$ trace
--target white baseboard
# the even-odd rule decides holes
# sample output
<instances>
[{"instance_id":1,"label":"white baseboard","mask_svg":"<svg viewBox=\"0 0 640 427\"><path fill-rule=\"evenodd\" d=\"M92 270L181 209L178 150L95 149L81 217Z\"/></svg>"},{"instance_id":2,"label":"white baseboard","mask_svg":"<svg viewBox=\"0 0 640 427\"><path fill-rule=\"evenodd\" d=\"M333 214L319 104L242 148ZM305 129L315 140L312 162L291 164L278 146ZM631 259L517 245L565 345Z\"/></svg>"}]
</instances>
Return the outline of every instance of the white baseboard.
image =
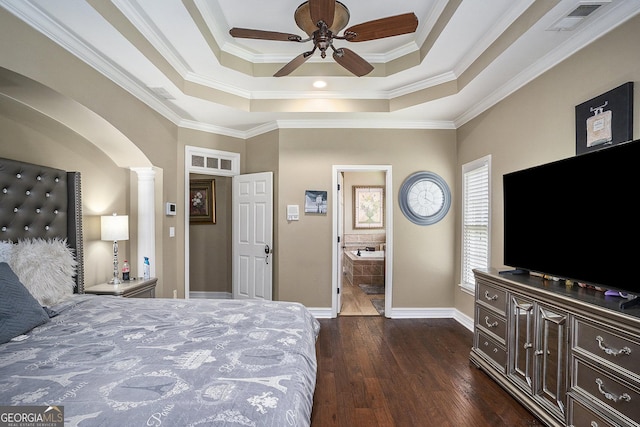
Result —
<instances>
[{"instance_id":1,"label":"white baseboard","mask_svg":"<svg viewBox=\"0 0 640 427\"><path fill-rule=\"evenodd\" d=\"M221 292L199 291L189 291L189 299L232 299L232 294L228 292Z\"/></svg>"},{"instance_id":2,"label":"white baseboard","mask_svg":"<svg viewBox=\"0 0 640 427\"><path fill-rule=\"evenodd\" d=\"M473 332L474 324L474 319L454 308L393 308L391 314L390 319L408 319L431 318L452 318L469 330ZM191 291L188 296L193 299L232 299L232 294L227 292ZM332 319L332 309L329 307L306 307L316 319Z\"/></svg>"},{"instance_id":3,"label":"white baseboard","mask_svg":"<svg viewBox=\"0 0 640 427\"><path fill-rule=\"evenodd\" d=\"M455 320L470 331L473 331L474 322L472 318L454 308L394 308L391 313L390 319L407 319L430 318L451 318ZM332 312L331 308L313 307L315 308L308 307L309 311L318 319L331 319Z\"/></svg>"},{"instance_id":4,"label":"white baseboard","mask_svg":"<svg viewBox=\"0 0 640 427\"><path fill-rule=\"evenodd\" d=\"M331 319L332 317L332 309L330 308L307 307L307 308L315 318L322 319Z\"/></svg>"},{"instance_id":5,"label":"white baseboard","mask_svg":"<svg viewBox=\"0 0 640 427\"><path fill-rule=\"evenodd\" d=\"M474 323L473 319L458 310L454 308L426 308L422 309L410 308L393 308L390 318L395 319L426 318L451 318L455 320L470 331L473 331Z\"/></svg>"},{"instance_id":6,"label":"white baseboard","mask_svg":"<svg viewBox=\"0 0 640 427\"><path fill-rule=\"evenodd\" d=\"M461 312L457 310L454 316L454 319L463 326L467 328L469 330L473 332L474 330L474 319Z\"/></svg>"},{"instance_id":7,"label":"white baseboard","mask_svg":"<svg viewBox=\"0 0 640 427\"><path fill-rule=\"evenodd\" d=\"M427 318L453 318L454 316L455 309L451 308L393 308L389 317L393 319L404 319Z\"/></svg>"}]
</instances>

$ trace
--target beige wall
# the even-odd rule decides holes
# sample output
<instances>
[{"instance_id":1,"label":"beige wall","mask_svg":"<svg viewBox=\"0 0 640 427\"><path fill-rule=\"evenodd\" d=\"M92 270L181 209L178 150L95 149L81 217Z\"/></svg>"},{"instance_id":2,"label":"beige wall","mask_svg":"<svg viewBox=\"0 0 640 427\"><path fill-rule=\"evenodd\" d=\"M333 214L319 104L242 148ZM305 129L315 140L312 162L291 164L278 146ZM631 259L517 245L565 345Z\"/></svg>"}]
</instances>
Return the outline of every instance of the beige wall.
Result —
<instances>
[{"instance_id":1,"label":"beige wall","mask_svg":"<svg viewBox=\"0 0 640 427\"><path fill-rule=\"evenodd\" d=\"M492 154L491 266L503 268L503 236L502 175L509 172L575 155L575 106L629 81L635 81L634 136L639 137L640 121L637 113L640 109L640 56L638 52L640 17L637 17L574 55L465 125L458 129L457 175L461 173L461 165L488 154ZM473 317L472 297L457 290L455 307ZM459 281L459 244L456 254L456 280ZM545 201L531 201L535 205L543 207ZM455 201L460 204L460 183Z\"/></svg>"},{"instance_id":2,"label":"beige wall","mask_svg":"<svg viewBox=\"0 0 640 427\"><path fill-rule=\"evenodd\" d=\"M280 131L279 189L278 202L281 212L290 204L304 205L305 190L328 190L328 215L305 215L302 211L300 221L287 222L282 214L276 219L279 229L279 249L278 254L280 299L298 301L313 307L331 307L332 204L334 190L332 186L332 165L392 165L393 194L397 194L402 181L415 171L428 170L436 172L454 186L456 157L455 131L435 130L368 130L362 129L312 130L288 129ZM394 230L394 252L393 271L394 307L452 307L453 301L454 214L450 214L442 221L430 227L421 227L409 222L402 214L394 200L393 224Z\"/></svg>"}]
</instances>

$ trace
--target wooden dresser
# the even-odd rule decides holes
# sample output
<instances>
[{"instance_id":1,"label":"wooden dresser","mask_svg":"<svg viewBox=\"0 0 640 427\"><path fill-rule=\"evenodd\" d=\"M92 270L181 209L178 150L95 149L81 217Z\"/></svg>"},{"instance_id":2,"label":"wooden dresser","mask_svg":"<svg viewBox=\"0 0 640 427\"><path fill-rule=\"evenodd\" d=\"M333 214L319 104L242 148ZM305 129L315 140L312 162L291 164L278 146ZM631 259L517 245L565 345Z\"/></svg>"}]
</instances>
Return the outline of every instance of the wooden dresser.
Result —
<instances>
[{"instance_id":1,"label":"wooden dresser","mask_svg":"<svg viewBox=\"0 0 640 427\"><path fill-rule=\"evenodd\" d=\"M603 292L572 286L565 286L563 282L548 281L536 276L500 275L496 270L475 270L476 287L474 341L470 357L472 362L488 374L548 426L602 427L607 426L640 426L640 307L623 310L619 309L620 298L604 296Z\"/></svg>"}]
</instances>

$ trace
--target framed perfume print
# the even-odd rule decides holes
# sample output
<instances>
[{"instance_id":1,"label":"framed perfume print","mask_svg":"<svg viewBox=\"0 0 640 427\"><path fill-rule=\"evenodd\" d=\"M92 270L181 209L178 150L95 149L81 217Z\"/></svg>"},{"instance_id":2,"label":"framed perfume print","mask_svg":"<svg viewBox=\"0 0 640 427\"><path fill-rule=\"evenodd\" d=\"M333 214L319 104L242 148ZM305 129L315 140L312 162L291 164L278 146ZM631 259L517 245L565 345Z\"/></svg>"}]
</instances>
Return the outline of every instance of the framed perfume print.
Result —
<instances>
[{"instance_id":1,"label":"framed perfume print","mask_svg":"<svg viewBox=\"0 0 640 427\"><path fill-rule=\"evenodd\" d=\"M633 82L628 82L599 96L589 100L575 107L576 131L576 155L581 154L619 143L633 140Z\"/></svg>"}]
</instances>

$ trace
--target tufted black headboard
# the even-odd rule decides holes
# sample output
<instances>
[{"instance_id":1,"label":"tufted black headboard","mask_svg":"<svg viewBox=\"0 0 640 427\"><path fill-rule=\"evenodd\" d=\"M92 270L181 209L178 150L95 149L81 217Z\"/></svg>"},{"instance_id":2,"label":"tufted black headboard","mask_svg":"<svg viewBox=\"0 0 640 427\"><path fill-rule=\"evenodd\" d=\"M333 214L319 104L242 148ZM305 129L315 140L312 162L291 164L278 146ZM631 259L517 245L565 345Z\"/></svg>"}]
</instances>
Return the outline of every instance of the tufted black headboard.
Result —
<instances>
[{"instance_id":1,"label":"tufted black headboard","mask_svg":"<svg viewBox=\"0 0 640 427\"><path fill-rule=\"evenodd\" d=\"M42 238L66 238L68 246L74 250L77 263L76 293L84 293L84 273L82 235L82 218L81 177L79 172L67 172L63 170L12 160L0 158L0 241L8 240L16 243L19 239Z\"/></svg>"}]
</instances>

